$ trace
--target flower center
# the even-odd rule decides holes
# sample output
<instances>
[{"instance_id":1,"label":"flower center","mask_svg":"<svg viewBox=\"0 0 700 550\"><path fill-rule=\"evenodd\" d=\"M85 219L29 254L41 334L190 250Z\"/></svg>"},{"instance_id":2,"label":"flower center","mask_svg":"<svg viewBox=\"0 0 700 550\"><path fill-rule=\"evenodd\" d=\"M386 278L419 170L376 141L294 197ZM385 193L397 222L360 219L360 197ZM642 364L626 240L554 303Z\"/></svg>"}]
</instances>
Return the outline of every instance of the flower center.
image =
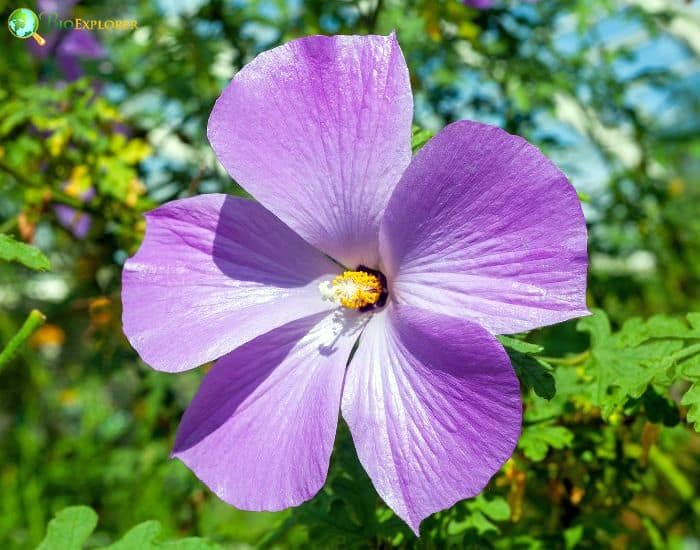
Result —
<instances>
[{"instance_id":1,"label":"flower center","mask_svg":"<svg viewBox=\"0 0 700 550\"><path fill-rule=\"evenodd\" d=\"M384 305L388 294L386 287L386 280L381 272L367 268L359 265L356 271L346 271L341 275L337 276L332 282L325 281L318 286L324 298L335 302L347 308L367 311Z\"/></svg>"}]
</instances>

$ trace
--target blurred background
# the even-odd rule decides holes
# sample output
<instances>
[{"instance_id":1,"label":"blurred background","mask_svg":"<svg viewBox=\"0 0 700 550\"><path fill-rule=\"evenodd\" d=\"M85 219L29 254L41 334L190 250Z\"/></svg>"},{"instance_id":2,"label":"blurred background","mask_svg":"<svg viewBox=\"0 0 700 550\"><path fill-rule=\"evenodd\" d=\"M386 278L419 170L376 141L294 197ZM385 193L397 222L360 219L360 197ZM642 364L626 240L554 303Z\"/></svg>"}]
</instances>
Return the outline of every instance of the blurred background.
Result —
<instances>
[{"instance_id":1,"label":"blurred background","mask_svg":"<svg viewBox=\"0 0 700 550\"><path fill-rule=\"evenodd\" d=\"M0 548L32 548L44 539L50 518L68 506L85 505L98 513L97 527L85 529L86 547L104 547L147 520L154 531L151 542L180 540L183 548L305 547L700 548L700 439L692 424L700 421L700 317L686 314L700 310L700 2L679 0L493 0L491 8L479 9L457 0L263 0L45 1L24 6L0 0L4 19L18 6L74 18L137 21L137 29L100 31L41 29L45 47L0 31L0 232L12 241L0 255L0 350L12 341L19 344L12 358L0 356ZM387 34L395 29L409 67L415 102L415 147L448 122L466 118L494 124L527 138L555 160L578 190L590 228L589 305L602 311L578 324L574 321L506 342L522 382L526 408L525 427L519 449L482 495L426 520L419 540L382 504L358 464L346 428L342 425L327 485L317 498L299 508L273 514L240 512L218 501L180 462L168 460L177 424L205 369L174 375L154 372L140 361L120 331L120 269L144 236L143 212L171 199L209 192L243 193L218 164L204 134L214 100L236 72L260 52L305 34ZM22 247L23 259L8 262L16 243L32 245L45 256ZM122 548L151 548L148 537L125 543ZM45 547L73 548L66 540Z\"/></svg>"}]
</instances>

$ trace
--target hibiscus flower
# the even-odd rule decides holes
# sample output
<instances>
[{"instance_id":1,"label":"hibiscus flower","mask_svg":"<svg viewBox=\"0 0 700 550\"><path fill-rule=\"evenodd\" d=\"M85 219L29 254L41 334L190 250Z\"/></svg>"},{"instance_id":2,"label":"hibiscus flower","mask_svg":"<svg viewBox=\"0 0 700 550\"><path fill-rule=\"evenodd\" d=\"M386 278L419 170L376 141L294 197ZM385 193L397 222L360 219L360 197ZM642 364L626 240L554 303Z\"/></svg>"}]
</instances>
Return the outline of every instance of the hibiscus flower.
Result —
<instances>
[{"instance_id":1,"label":"hibiscus flower","mask_svg":"<svg viewBox=\"0 0 700 550\"><path fill-rule=\"evenodd\" d=\"M422 518L479 493L512 453L521 430L520 386L497 334L521 332L586 314L586 227L576 192L559 169L532 145L495 127L464 120L447 126L411 158L412 97L405 59L393 36L316 36L299 39L259 55L238 73L217 101L208 123L208 137L222 166L259 202L217 194L172 201L147 214L146 236L137 254L126 262L123 275L123 322L126 335L145 362L157 369L177 373L217 359L183 418L172 452L224 501L246 510L280 510L312 498L325 482L340 412L350 429L359 458L382 499L418 534Z\"/></svg>"}]
</instances>

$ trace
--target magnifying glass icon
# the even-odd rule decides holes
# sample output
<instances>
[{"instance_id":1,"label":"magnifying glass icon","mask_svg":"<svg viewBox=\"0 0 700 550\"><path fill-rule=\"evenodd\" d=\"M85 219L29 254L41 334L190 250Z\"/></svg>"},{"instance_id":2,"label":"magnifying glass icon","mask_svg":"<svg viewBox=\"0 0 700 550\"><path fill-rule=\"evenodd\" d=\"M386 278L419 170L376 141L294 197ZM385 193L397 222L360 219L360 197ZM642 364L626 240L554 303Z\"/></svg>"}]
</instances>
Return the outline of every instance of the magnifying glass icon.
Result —
<instances>
[{"instance_id":1,"label":"magnifying glass icon","mask_svg":"<svg viewBox=\"0 0 700 550\"><path fill-rule=\"evenodd\" d=\"M35 12L27 8L18 8L11 13L8 19L8 27L12 35L18 38L23 39L33 38L39 46L43 46L47 42L37 31L39 27L39 19Z\"/></svg>"}]
</instances>

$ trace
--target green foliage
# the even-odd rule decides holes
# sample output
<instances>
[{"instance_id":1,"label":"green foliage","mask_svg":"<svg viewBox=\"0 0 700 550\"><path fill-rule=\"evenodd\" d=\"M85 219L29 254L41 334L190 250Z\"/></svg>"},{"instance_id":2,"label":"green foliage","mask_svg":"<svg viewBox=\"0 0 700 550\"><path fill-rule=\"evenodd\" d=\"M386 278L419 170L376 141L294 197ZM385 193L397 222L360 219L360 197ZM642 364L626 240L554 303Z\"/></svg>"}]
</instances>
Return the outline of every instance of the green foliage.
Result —
<instances>
[{"instance_id":1,"label":"green foliage","mask_svg":"<svg viewBox=\"0 0 700 550\"><path fill-rule=\"evenodd\" d=\"M694 424L696 430L700 432L700 383L696 380L694 384L688 389L681 400L681 404L689 407L687 415L687 421Z\"/></svg>"},{"instance_id":2,"label":"green foliage","mask_svg":"<svg viewBox=\"0 0 700 550\"><path fill-rule=\"evenodd\" d=\"M76 506L66 508L58 513L48 524L46 536L36 550L81 550L87 541L97 525L98 518L94 510L86 506ZM161 532L161 524L157 521L146 521L132 528L122 538L106 547L99 546L108 550L214 550L221 547L213 543L200 538L192 537L163 542L156 541Z\"/></svg>"},{"instance_id":3,"label":"green foliage","mask_svg":"<svg viewBox=\"0 0 700 550\"><path fill-rule=\"evenodd\" d=\"M546 456L550 448L556 449L560 450L571 446L573 439L573 433L565 427L547 423L528 426L523 430L518 446L525 456L529 459L536 462L542 461Z\"/></svg>"},{"instance_id":4,"label":"green foliage","mask_svg":"<svg viewBox=\"0 0 700 550\"><path fill-rule=\"evenodd\" d=\"M688 363L696 360L700 350L700 315L692 313L683 319L660 315L655 316L646 321L636 318L628 319L619 331L612 333L607 314L597 309L592 316L578 322L579 330L590 333L591 343L591 353L584 365L586 380L592 388L591 402L600 408L605 418L622 410L623 406L641 398L653 420L658 420L658 409L668 403L656 393L667 394L673 384L685 379L694 384L700 381L700 376L687 368ZM684 405L692 402L691 396ZM662 415L664 419L669 419L668 415Z\"/></svg>"},{"instance_id":5,"label":"green foliage","mask_svg":"<svg viewBox=\"0 0 700 550\"><path fill-rule=\"evenodd\" d=\"M506 349L517 374L522 383L527 387L533 389L538 396L548 400L556 394L555 380L551 373L552 367L543 359L535 356L544 350L544 347L511 337L499 336L500 341Z\"/></svg>"},{"instance_id":6,"label":"green foliage","mask_svg":"<svg viewBox=\"0 0 700 550\"><path fill-rule=\"evenodd\" d=\"M46 317L39 310L32 310L25 321L16 333L11 337L9 341L0 352L0 371L6 366L24 344L41 325L46 321Z\"/></svg>"},{"instance_id":7,"label":"green foliage","mask_svg":"<svg viewBox=\"0 0 700 550\"><path fill-rule=\"evenodd\" d=\"M464 518L465 519L452 521L447 525L447 533L451 536L466 535L471 528L480 536L488 534L500 534L501 530L493 521L498 522L502 522L507 521L510 517L510 509L507 501L503 498L498 496L489 500L481 494L473 500L467 501L466 506L467 513Z\"/></svg>"},{"instance_id":8,"label":"green foliage","mask_svg":"<svg viewBox=\"0 0 700 550\"><path fill-rule=\"evenodd\" d=\"M46 536L39 546L37 550L53 550L57 549L70 550L81 550L83 546L96 526L98 520L97 515L91 508L84 506L73 506L65 509L59 512L48 524Z\"/></svg>"},{"instance_id":9,"label":"green foliage","mask_svg":"<svg viewBox=\"0 0 700 550\"><path fill-rule=\"evenodd\" d=\"M411 146L414 153L418 151L426 142L432 138L435 132L428 130L422 129L419 127L414 125L412 129L412 137Z\"/></svg>"},{"instance_id":10,"label":"green foliage","mask_svg":"<svg viewBox=\"0 0 700 550\"><path fill-rule=\"evenodd\" d=\"M147 521L135 527L125 534L123 538L108 547L109 550L157 550L161 549L168 550L214 550L221 547L218 545L197 537L191 537L165 542L158 542L156 541L161 531L161 526L159 522L155 521Z\"/></svg>"},{"instance_id":11,"label":"green foliage","mask_svg":"<svg viewBox=\"0 0 700 550\"><path fill-rule=\"evenodd\" d=\"M31 269L41 271L50 269L51 265L47 257L37 248L15 240L11 236L0 234L0 260L18 262Z\"/></svg>"},{"instance_id":12,"label":"green foliage","mask_svg":"<svg viewBox=\"0 0 700 550\"><path fill-rule=\"evenodd\" d=\"M0 548L44 548L266 547L285 548L685 548L700 541L700 313L700 280L700 105L697 3L600 0L545 1L497 0L492 10L472 10L459 0L303 1L120 2L118 6L86 0L75 5L74 16L92 19L135 18L137 32L96 32L108 55L102 60L78 59L85 76L69 83L52 45L40 56L6 32L0 34L0 260L0 289ZM206 139L206 122L216 98L235 72L260 52L302 35L388 33L395 29L409 68L416 113L410 142L415 153L445 124L465 118L496 124L531 141L555 161L575 185L589 224L588 302L593 316L521 335L500 336L522 385L523 434L512 458L479 495L424 520L419 539L381 502L357 459L347 428L341 423L327 483L317 497L294 509L277 513L243 513L221 502L179 462L168 459L179 420L203 375L199 370L172 377L144 367L122 335L120 301L121 266L143 238L143 213L167 200L208 192L246 193L222 171ZM86 238L77 238L57 217L58 205L69 206L92 223ZM66 506L84 502L99 511L100 523L90 508Z\"/></svg>"}]
</instances>

